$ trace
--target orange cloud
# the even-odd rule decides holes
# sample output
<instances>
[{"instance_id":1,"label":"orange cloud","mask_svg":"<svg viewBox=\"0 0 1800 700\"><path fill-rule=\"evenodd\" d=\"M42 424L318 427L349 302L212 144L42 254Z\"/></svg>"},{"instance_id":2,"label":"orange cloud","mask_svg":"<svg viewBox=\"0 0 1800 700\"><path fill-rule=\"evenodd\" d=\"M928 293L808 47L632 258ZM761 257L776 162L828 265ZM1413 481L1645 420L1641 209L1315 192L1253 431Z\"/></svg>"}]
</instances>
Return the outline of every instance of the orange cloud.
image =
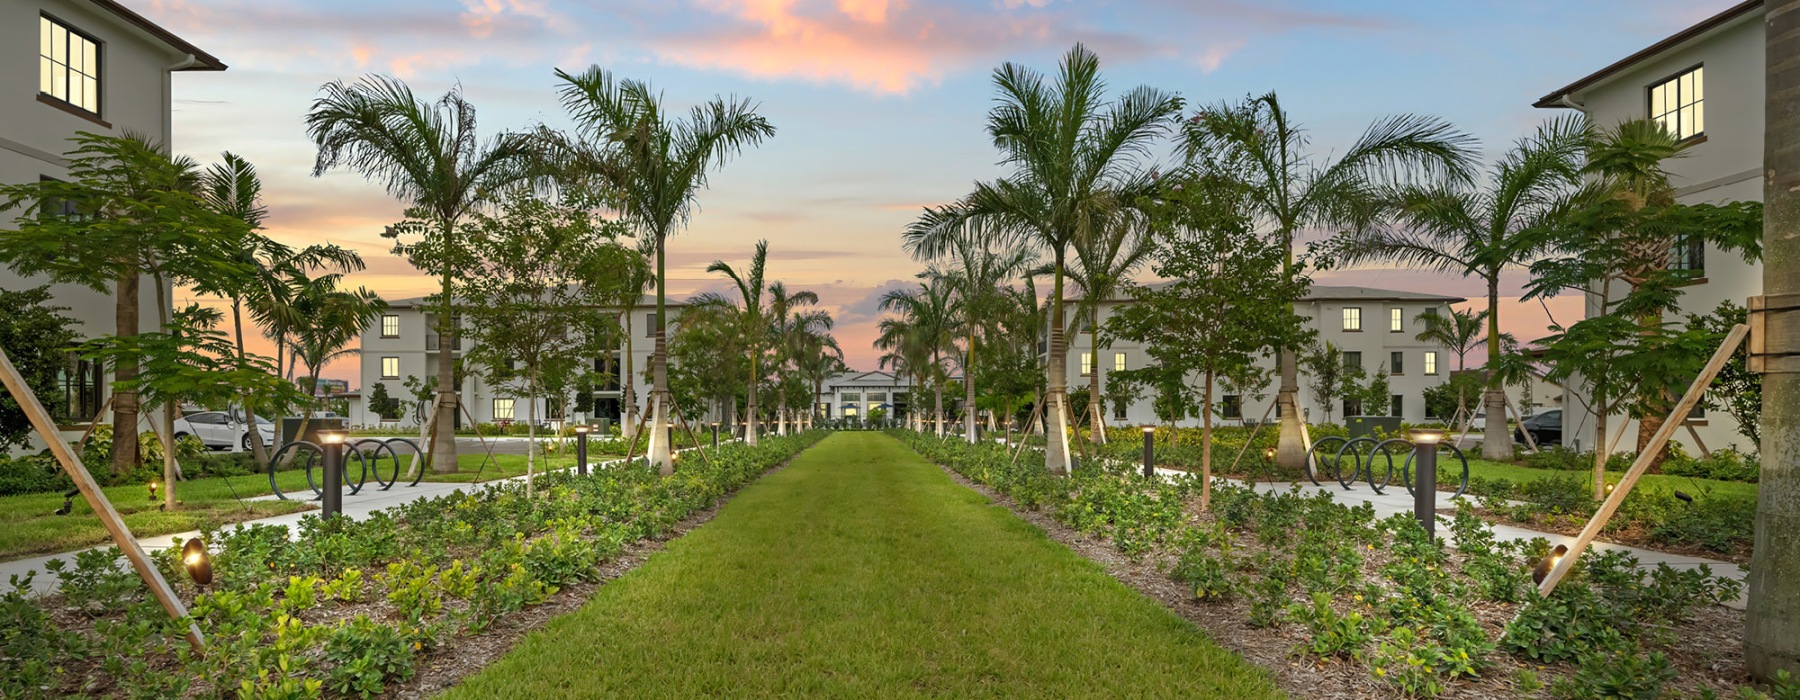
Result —
<instances>
[{"instance_id":1,"label":"orange cloud","mask_svg":"<svg viewBox=\"0 0 1800 700\"><path fill-rule=\"evenodd\" d=\"M889 0L838 0L837 4L840 11L854 19L862 22L876 24L885 24L890 6ZM897 10L904 8L904 3L897 0L893 4Z\"/></svg>"}]
</instances>

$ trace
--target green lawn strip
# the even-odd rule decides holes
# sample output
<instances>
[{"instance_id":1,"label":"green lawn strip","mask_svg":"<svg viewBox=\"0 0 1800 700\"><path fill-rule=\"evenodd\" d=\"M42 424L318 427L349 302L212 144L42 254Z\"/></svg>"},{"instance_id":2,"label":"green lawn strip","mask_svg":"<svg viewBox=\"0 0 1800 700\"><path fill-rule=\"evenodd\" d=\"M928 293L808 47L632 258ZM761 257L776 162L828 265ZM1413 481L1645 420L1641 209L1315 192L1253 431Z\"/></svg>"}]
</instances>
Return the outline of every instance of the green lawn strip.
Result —
<instances>
[{"instance_id":1,"label":"green lawn strip","mask_svg":"<svg viewBox=\"0 0 1800 700\"><path fill-rule=\"evenodd\" d=\"M593 601L524 638L510 654L448 693L453 698L803 696L870 697L1281 697L1267 673L1212 643L1192 624L1120 583L1027 523L960 485L886 434L840 432L736 496L711 523L677 540L642 567L599 589Z\"/></svg>"},{"instance_id":2,"label":"green lawn strip","mask_svg":"<svg viewBox=\"0 0 1800 700\"><path fill-rule=\"evenodd\" d=\"M1757 484L1658 474L1645 474L1634 488L1670 491L1678 489L1693 496L1709 491L1715 496L1739 496L1754 499L1757 493ZM1581 479L1592 479L1591 470L1568 471L1533 468L1471 458L1469 462L1471 478L1504 479L1519 483L1545 478L1574 476ZM1608 470L1607 477L1609 483L1617 483L1624 475L1624 471ZM1440 481L1456 476L1446 471L1444 465L1440 465Z\"/></svg>"},{"instance_id":3,"label":"green lawn strip","mask_svg":"<svg viewBox=\"0 0 1800 700\"><path fill-rule=\"evenodd\" d=\"M121 485L101 489L136 537L147 537L200 529L206 525L238 522L294 512L312 507L295 501L264 501L241 503L237 500L271 493L265 473L226 477L209 477L176 483L180 509L169 512L160 511L161 497L150 501L146 485ZM41 493L0 497L0 561L32 555L62 552L108 543L110 537L84 499L76 495L70 515L58 516L53 513L63 505L61 493ZM285 492L307 490L305 474L301 471L277 472L277 480Z\"/></svg>"}]
</instances>

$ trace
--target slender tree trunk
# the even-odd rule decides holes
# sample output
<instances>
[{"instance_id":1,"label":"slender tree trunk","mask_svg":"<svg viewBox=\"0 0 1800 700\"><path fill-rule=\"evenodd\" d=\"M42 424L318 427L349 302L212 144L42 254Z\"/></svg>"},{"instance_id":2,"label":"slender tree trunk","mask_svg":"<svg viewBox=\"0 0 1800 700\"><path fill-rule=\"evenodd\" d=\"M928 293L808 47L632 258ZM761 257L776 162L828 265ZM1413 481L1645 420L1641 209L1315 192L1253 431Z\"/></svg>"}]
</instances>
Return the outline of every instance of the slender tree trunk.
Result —
<instances>
[{"instance_id":1,"label":"slender tree trunk","mask_svg":"<svg viewBox=\"0 0 1800 700\"><path fill-rule=\"evenodd\" d=\"M1305 461L1308 447L1305 443L1300 407L1298 401L1298 370L1296 354L1294 348L1281 348L1278 355L1279 386L1276 400L1279 417L1278 442L1276 460L1278 466L1291 470L1301 470L1306 468ZM1282 236L1287 253L1283 266L1283 276L1288 279L1293 278L1293 227L1284 226Z\"/></svg>"},{"instance_id":2,"label":"slender tree trunk","mask_svg":"<svg viewBox=\"0 0 1800 700\"><path fill-rule=\"evenodd\" d=\"M1047 367L1047 399L1043 420L1046 430L1045 466L1052 475L1063 476L1069 474L1069 454L1067 416L1067 360L1065 349L1064 273L1065 252L1060 249L1055 252L1054 279Z\"/></svg>"},{"instance_id":3,"label":"slender tree trunk","mask_svg":"<svg viewBox=\"0 0 1800 700\"><path fill-rule=\"evenodd\" d=\"M534 477L535 457L538 447L535 435L536 409L538 394L536 373L534 369L528 376L528 400L527 457L526 486L527 498L534 498Z\"/></svg>"},{"instance_id":4,"label":"slender tree trunk","mask_svg":"<svg viewBox=\"0 0 1800 700\"><path fill-rule=\"evenodd\" d=\"M1215 372L1209 370L1205 375L1204 395L1203 399L1202 461L1201 510L1205 511L1210 509L1210 488L1212 477L1212 449L1213 399Z\"/></svg>"},{"instance_id":5,"label":"slender tree trunk","mask_svg":"<svg viewBox=\"0 0 1800 700\"><path fill-rule=\"evenodd\" d=\"M1507 461L1513 458L1512 438L1508 423L1506 407L1508 403L1504 387L1498 374L1490 369L1488 378L1484 412L1487 417L1485 422L1482 448L1483 458L1494 461ZM1488 367L1494 367L1501 353L1499 324L1498 277L1488 279L1487 299L1488 303Z\"/></svg>"},{"instance_id":6,"label":"slender tree trunk","mask_svg":"<svg viewBox=\"0 0 1800 700\"><path fill-rule=\"evenodd\" d=\"M1102 385L1101 357L1098 352L1098 302L1090 312L1090 339L1091 371L1089 380L1088 421L1090 442L1097 445L1106 443L1103 403L1101 399Z\"/></svg>"},{"instance_id":7,"label":"slender tree trunk","mask_svg":"<svg viewBox=\"0 0 1800 700\"><path fill-rule=\"evenodd\" d=\"M139 372L138 363L133 359L121 357L114 364L112 467L116 475L125 475L135 469L139 461L138 425L140 409L138 394L135 390L124 390L120 386L137 379ZM134 271L116 279L115 310L115 333L120 337L133 337L140 333L139 311L141 278Z\"/></svg>"},{"instance_id":8,"label":"slender tree trunk","mask_svg":"<svg viewBox=\"0 0 1800 700\"><path fill-rule=\"evenodd\" d=\"M243 398L243 403L249 441L252 447L253 457L259 467L268 467L268 452L261 438L257 424L253 397L246 394ZM232 308L236 342L237 357L240 363L246 359L246 352L241 311L242 301L234 298Z\"/></svg>"},{"instance_id":9,"label":"slender tree trunk","mask_svg":"<svg viewBox=\"0 0 1800 700\"><path fill-rule=\"evenodd\" d=\"M179 408L179 397L171 396L164 399L162 403L161 428L159 436L163 449L164 485L163 505L166 510L173 510L178 506L176 482L182 477L176 458L176 449L173 424L175 411ZM159 321L165 332L170 322L170 304L162 275L158 274L153 279L158 306L157 310Z\"/></svg>"},{"instance_id":10,"label":"slender tree trunk","mask_svg":"<svg viewBox=\"0 0 1800 700\"><path fill-rule=\"evenodd\" d=\"M1800 676L1800 539L1793 536L1800 531L1800 373L1789 371L1764 374L1761 454L1763 458L1749 584L1745 646L1746 666L1752 675L1770 681L1781 669ZM1764 294L1800 294L1800 203L1800 68L1800 0L1772 0L1766 3L1766 86L1764 164L1765 171ZM1791 334L1781 343L1770 337L1769 352L1800 352Z\"/></svg>"},{"instance_id":11,"label":"slender tree trunk","mask_svg":"<svg viewBox=\"0 0 1800 700\"><path fill-rule=\"evenodd\" d=\"M636 428L637 414L635 390L635 377L633 371L633 332L632 317L635 306L625 309L625 351L621 358L621 395L623 399L623 412L621 421L622 437L628 445L636 439Z\"/></svg>"},{"instance_id":12,"label":"slender tree trunk","mask_svg":"<svg viewBox=\"0 0 1800 700\"><path fill-rule=\"evenodd\" d=\"M974 383L974 366L977 340L975 335L972 331L968 334L966 359L964 363L965 387L964 418L966 438L969 443L973 444L977 441L975 407L976 395Z\"/></svg>"},{"instance_id":13,"label":"slender tree trunk","mask_svg":"<svg viewBox=\"0 0 1800 700\"><path fill-rule=\"evenodd\" d=\"M750 373L747 388L747 404L746 411L750 419L748 424L746 442L750 447L758 445L757 425L760 415L758 411L758 383L759 353L753 346L750 355ZM746 299L745 304L750 303L750 299Z\"/></svg>"},{"instance_id":14,"label":"slender tree trunk","mask_svg":"<svg viewBox=\"0 0 1800 700\"><path fill-rule=\"evenodd\" d=\"M666 328L666 237L663 232L658 232L656 246L657 268L656 282L657 288L657 310L655 324L652 363L653 384L651 417L652 433L649 440L648 455L650 463L664 476L673 475L673 466L667 436L667 429L669 422Z\"/></svg>"},{"instance_id":15,"label":"slender tree trunk","mask_svg":"<svg viewBox=\"0 0 1800 700\"><path fill-rule=\"evenodd\" d=\"M460 388L457 384L454 370L455 362L455 347L460 334L454 311L454 278L447 265L441 279L441 308L437 374L438 384L431 450L433 471L440 474L453 473L458 470L458 456L454 428L457 408L460 404ZM440 222L447 240L453 240L455 234L452 223L447 220Z\"/></svg>"}]
</instances>

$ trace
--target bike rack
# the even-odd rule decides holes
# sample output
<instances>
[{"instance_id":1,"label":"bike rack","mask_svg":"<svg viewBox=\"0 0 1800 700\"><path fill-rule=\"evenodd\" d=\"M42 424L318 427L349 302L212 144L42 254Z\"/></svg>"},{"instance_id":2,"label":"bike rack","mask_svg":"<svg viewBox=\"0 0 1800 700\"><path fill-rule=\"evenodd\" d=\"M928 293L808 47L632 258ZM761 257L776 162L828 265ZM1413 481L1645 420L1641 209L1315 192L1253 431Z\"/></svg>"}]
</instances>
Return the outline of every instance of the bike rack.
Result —
<instances>
[{"instance_id":1,"label":"bike rack","mask_svg":"<svg viewBox=\"0 0 1800 700\"><path fill-rule=\"evenodd\" d=\"M1413 492L1412 464L1417 452L1414 443L1404 438L1392 438L1380 441L1367 436L1350 439L1336 436L1328 436L1315 441L1306 452L1306 476L1316 486L1322 486L1312 466L1318 459L1316 472L1324 473L1329 459L1329 475L1345 490L1353 490L1357 481L1366 479L1371 489L1380 496L1392 484L1395 470L1395 449L1404 446L1407 455L1399 464L1401 480L1409 495ZM1439 443L1438 450L1449 454L1461 467L1459 485L1452 498L1462 497L1467 492L1470 480L1468 458L1455 444ZM1385 459L1386 465L1378 484L1375 466L1377 453ZM1352 469L1346 477L1343 463L1347 453L1352 460ZM1363 447L1369 460L1365 465Z\"/></svg>"}]
</instances>

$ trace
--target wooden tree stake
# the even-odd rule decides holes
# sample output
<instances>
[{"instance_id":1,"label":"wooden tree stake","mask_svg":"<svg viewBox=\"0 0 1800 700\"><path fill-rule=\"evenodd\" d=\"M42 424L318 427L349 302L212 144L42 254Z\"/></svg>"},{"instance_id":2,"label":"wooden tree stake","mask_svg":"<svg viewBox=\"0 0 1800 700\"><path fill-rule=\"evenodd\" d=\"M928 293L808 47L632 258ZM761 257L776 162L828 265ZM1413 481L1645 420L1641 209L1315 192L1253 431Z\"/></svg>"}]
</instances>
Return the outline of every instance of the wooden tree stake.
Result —
<instances>
[{"instance_id":1,"label":"wooden tree stake","mask_svg":"<svg viewBox=\"0 0 1800 700\"><path fill-rule=\"evenodd\" d=\"M63 441L53 420L24 379L18 372L3 349L0 349L0 381L15 399L51 452L65 470L117 545L170 617L178 620L187 616L187 609L123 522L121 517L67 443ZM190 624L185 636L196 653L204 653L204 638L196 624Z\"/></svg>"},{"instance_id":2,"label":"wooden tree stake","mask_svg":"<svg viewBox=\"0 0 1800 700\"><path fill-rule=\"evenodd\" d=\"M1748 324L1738 324L1732 328L1724 341L1653 436L1580 534L1570 549L1544 579L1539 588L1540 595L1548 596L1573 567L1580 556L1592 542L1619 507L1638 480L1661 451L1715 377L1743 341L1749 330Z\"/></svg>"}]
</instances>

